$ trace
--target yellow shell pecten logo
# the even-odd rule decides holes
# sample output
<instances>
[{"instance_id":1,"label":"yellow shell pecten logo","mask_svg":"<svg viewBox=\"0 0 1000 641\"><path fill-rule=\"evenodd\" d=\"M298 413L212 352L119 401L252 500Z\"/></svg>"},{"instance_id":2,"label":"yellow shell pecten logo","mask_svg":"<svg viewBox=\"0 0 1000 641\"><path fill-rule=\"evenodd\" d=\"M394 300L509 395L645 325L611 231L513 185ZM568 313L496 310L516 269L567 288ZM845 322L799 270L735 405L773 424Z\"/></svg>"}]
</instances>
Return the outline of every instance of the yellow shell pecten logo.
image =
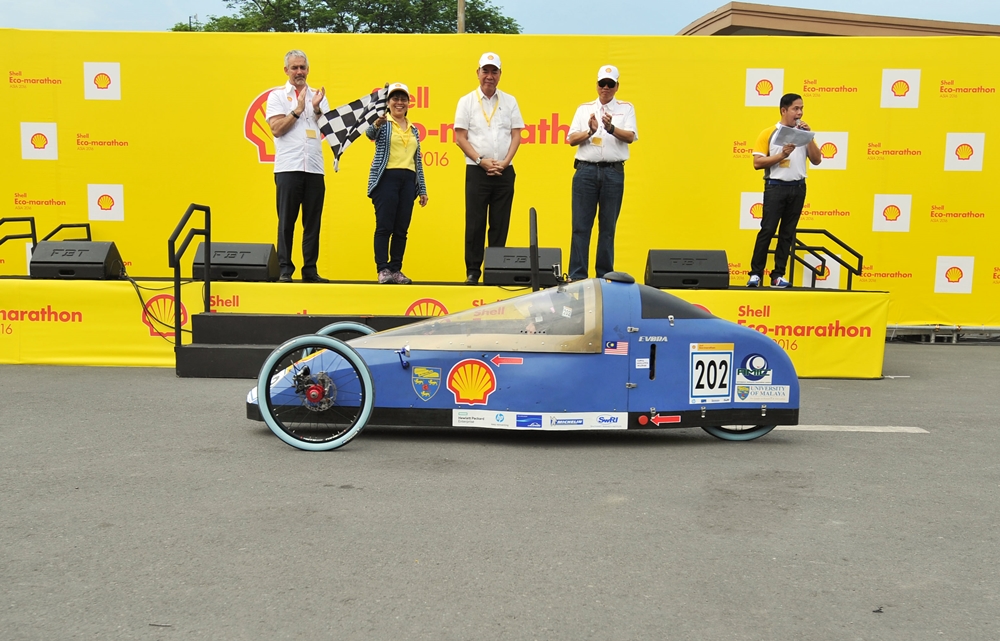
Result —
<instances>
[{"instance_id":1,"label":"yellow shell pecten logo","mask_svg":"<svg viewBox=\"0 0 1000 641\"><path fill-rule=\"evenodd\" d=\"M761 219L763 214L763 207L762 203L758 203L753 204L750 208L750 212L751 216L755 219Z\"/></svg>"},{"instance_id":2,"label":"yellow shell pecten logo","mask_svg":"<svg viewBox=\"0 0 1000 641\"><path fill-rule=\"evenodd\" d=\"M141 321L149 330L150 336L174 337L176 333L174 325L175 319L175 300L173 296L168 294L160 294L153 297L146 302L143 309ZM182 302L181 307L181 317L180 321L182 327L188 323L188 312Z\"/></svg>"},{"instance_id":3,"label":"yellow shell pecten logo","mask_svg":"<svg viewBox=\"0 0 1000 641\"><path fill-rule=\"evenodd\" d=\"M259 163L273 163L275 150L273 135L266 119L266 112L267 100L271 90L266 90L255 98L249 106L244 118L244 137L256 146Z\"/></svg>"},{"instance_id":4,"label":"yellow shell pecten logo","mask_svg":"<svg viewBox=\"0 0 1000 641\"><path fill-rule=\"evenodd\" d=\"M109 211L114 207L115 203L113 197L107 194L102 194L97 200L97 204L99 208L103 211Z\"/></svg>"},{"instance_id":5,"label":"yellow shell pecten logo","mask_svg":"<svg viewBox=\"0 0 1000 641\"><path fill-rule=\"evenodd\" d=\"M99 89L104 90L108 88L111 84L111 79L109 75L103 72L96 75L93 80L95 86Z\"/></svg>"},{"instance_id":6,"label":"yellow shell pecten logo","mask_svg":"<svg viewBox=\"0 0 1000 641\"><path fill-rule=\"evenodd\" d=\"M816 281L824 281L828 279L830 275L830 269L828 265L823 265L821 272L816 276Z\"/></svg>"},{"instance_id":7,"label":"yellow shell pecten logo","mask_svg":"<svg viewBox=\"0 0 1000 641\"><path fill-rule=\"evenodd\" d=\"M613 70L609 67L608 66L605 70L606 73L611 73L612 71Z\"/></svg>"},{"instance_id":8,"label":"yellow shell pecten logo","mask_svg":"<svg viewBox=\"0 0 1000 641\"><path fill-rule=\"evenodd\" d=\"M762 79L756 83L755 88L759 96L768 96L773 91L774 87L773 83L767 79Z\"/></svg>"},{"instance_id":9,"label":"yellow shell pecten logo","mask_svg":"<svg viewBox=\"0 0 1000 641\"><path fill-rule=\"evenodd\" d=\"M34 149L43 149L47 146L48 142L47 138L44 134L40 133L36 133L30 137L30 143Z\"/></svg>"},{"instance_id":10,"label":"yellow shell pecten logo","mask_svg":"<svg viewBox=\"0 0 1000 641\"><path fill-rule=\"evenodd\" d=\"M970 159L974 154L974 150L972 146L966 143L963 143L956 148L955 153L958 159L962 161L966 161Z\"/></svg>"},{"instance_id":11,"label":"yellow shell pecten logo","mask_svg":"<svg viewBox=\"0 0 1000 641\"><path fill-rule=\"evenodd\" d=\"M412 302L404 313L405 316L421 316L426 317L447 315L448 311L444 305L439 301L429 298L423 298Z\"/></svg>"},{"instance_id":12,"label":"yellow shell pecten logo","mask_svg":"<svg viewBox=\"0 0 1000 641\"><path fill-rule=\"evenodd\" d=\"M833 158L837 154L838 150L835 144L831 142L826 142L820 147L820 151L822 158L827 159Z\"/></svg>"},{"instance_id":13,"label":"yellow shell pecten logo","mask_svg":"<svg viewBox=\"0 0 1000 641\"><path fill-rule=\"evenodd\" d=\"M491 368L482 361L474 359L466 359L458 363L450 370L447 381L447 387L454 395L456 404L486 405L488 397L496 388L496 378Z\"/></svg>"},{"instance_id":14,"label":"yellow shell pecten logo","mask_svg":"<svg viewBox=\"0 0 1000 641\"><path fill-rule=\"evenodd\" d=\"M951 266L945 273L945 277L948 283L956 283L960 282L963 276L963 272L960 268L956 266Z\"/></svg>"},{"instance_id":15,"label":"yellow shell pecten logo","mask_svg":"<svg viewBox=\"0 0 1000 641\"><path fill-rule=\"evenodd\" d=\"M890 205L885 207L882 213L883 217L888 221L892 222L897 220L901 215L901 211L899 207L895 205Z\"/></svg>"},{"instance_id":16,"label":"yellow shell pecten logo","mask_svg":"<svg viewBox=\"0 0 1000 641\"><path fill-rule=\"evenodd\" d=\"M904 80L897 80L892 84L891 89L893 96L898 97L902 97L906 96L910 89L909 84Z\"/></svg>"}]
</instances>

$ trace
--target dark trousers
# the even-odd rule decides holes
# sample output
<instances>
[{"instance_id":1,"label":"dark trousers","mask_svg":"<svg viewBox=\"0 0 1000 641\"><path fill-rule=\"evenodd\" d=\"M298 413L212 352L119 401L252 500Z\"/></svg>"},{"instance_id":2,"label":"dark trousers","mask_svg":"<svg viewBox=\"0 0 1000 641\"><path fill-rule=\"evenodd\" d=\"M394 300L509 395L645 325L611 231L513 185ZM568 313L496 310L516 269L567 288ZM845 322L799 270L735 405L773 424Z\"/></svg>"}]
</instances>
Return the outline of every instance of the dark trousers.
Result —
<instances>
[{"instance_id":1,"label":"dark trousers","mask_svg":"<svg viewBox=\"0 0 1000 641\"><path fill-rule=\"evenodd\" d=\"M774 269L769 273L772 279L784 276L792 242L806 197L806 186L804 182L796 184L765 184L763 203L763 212L760 231L757 235L751 261L750 274L763 278L767 260L767 255L771 240L777 229L778 237L774 257Z\"/></svg>"},{"instance_id":2,"label":"dark trousers","mask_svg":"<svg viewBox=\"0 0 1000 641\"><path fill-rule=\"evenodd\" d=\"M516 174L513 165L507 167L500 176L488 176L485 169L475 165L467 165L465 189L466 202L465 258L467 275L478 279L481 274L484 255L484 241L488 242L488 247L504 247L507 241Z\"/></svg>"},{"instance_id":3,"label":"dark trousers","mask_svg":"<svg viewBox=\"0 0 1000 641\"><path fill-rule=\"evenodd\" d=\"M301 272L302 277L311 277L317 275L316 265L319 251L319 239L325 192L324 175L304 172L280 172L275 174L277 212L278 216L278 235L277 246L280 274L290 276L295 272L295 266L291 258L295 227L301 207L303 234L302 242L303 266Z\"/></svg>"},{"instance_id":4,"label":"dark trousers","mask_svg":"<svg viewBox=\"0 0 1000 641\"><path fill-rule=\"evenodd\" d=\"M616 226L623 200L624 180L624 166L620 165L603 167L590 163L578 162L572 185L572 234L568 277L573 280L587 279L588 273L590 242L595 216L598 220L598 238L595 265L596 276L599 278L614 270L614 246Z\"/></svg>"},{"instance_id":5,"label":"dark trousers","mask_svg":"<svg viewBox=\"0 0 1000 641\"><path fill-rule=\"evenodd\" d=\"M372 192L371 197L375 209L376 225L374 237L374 252L376 265L378 272L387 269L392 272L400 272L406 245L408 228L411 220L417 186L415 172L407 169L386 169Z\"/></svg>"}]
</instances>

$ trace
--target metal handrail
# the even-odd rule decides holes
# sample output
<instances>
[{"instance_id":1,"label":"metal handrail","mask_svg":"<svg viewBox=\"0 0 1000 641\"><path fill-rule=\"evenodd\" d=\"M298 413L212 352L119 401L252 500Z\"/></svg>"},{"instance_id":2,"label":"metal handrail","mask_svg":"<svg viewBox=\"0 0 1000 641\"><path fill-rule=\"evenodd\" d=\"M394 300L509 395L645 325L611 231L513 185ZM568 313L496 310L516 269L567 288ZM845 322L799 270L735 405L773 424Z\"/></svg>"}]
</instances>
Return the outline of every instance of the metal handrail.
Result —
<instances>
[{"instance_id":1,"label":"metal handrail","mask_svg":"<svg viewBox=\"0 0 1000 641\"><path fill-rule=\"evenodd\" d=\"M790 281L794 276L794 265L796 261L807 265L812 273L812 287L815 287L816 277L822 274L825 267L825 261L815 252L822 252L848 270L847 290L852 290L853 276L861 276L863 267L863 256L837 237L825 229L797 229L793 238L791 253L793 260L790 266ZM820 245L807 245L798 239L798 234L819 234L828 238L838 245L840 249L849 253L857 260L857 267L853 266L824 246ZM812 267L796 256L796 251L807 251L821 261L819 269Z\"/></svg>"},{"instance_id":2,"label":"metal handrail","mask_svg":"<svg viewBox=\"0 0 1000 641\"><path fill-rule=\"evenodd\" d=\"M9 234L0 238L0 246L8 240L23 239L30 239L32 244L32 253L37 243L35 221L34 217L5 217L0 219L0 226L6 223L23 222L28 222L30 226L30 233L24 234Z\"/></svg>"},{"instance_id":3,"label":"metal handrail","mask_svg":"<svg viewBox=\"0 0 1000 641\"><path fill-rule=\"evenodd\" d=\"M73 228L82 228L86 230L86 238L80 239L66 239L69 240L91 241L92 240L90 223L64 223L59 225L48 234L40 240L43 241L47 241L62 229Z\"/></svg>"},{"instance_id":4,"label":"metal handrail","mask_svg":"<svg viewBox=\"0 0 1000 641\"><path fill-rule=\"evenodd\" d=\"M204 273L204 311L208 312L210 308L211 239L211 212L210 207L193 203L190 204L168 240L168 258L169 266L174 269L175 350L182 345L181 316L181 265L180 261L194 236L201 236L205 238ZM175 243L185 225L196 210L204 213L204 228L200 229L193 228L189 230L179 250L175 250Z\"/></svg>"}]
</instances>

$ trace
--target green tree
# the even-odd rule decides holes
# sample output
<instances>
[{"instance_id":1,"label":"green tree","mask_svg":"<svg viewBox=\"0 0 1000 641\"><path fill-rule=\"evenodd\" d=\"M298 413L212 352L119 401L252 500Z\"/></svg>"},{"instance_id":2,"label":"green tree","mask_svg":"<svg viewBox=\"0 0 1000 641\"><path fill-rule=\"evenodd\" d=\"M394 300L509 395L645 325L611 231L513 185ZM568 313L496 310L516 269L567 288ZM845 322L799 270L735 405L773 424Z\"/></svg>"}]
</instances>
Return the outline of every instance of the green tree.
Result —
<instances>
[{"instance_id":1,"label":"green tree","mask_svg":"<svg viewBox=\"0 0 1000 641\"><path fill-rule=\"evenodd\" d=\"M206 23L176 23L171 31L242 32L325 32L350 33L454 33L457 29L457 0L228 0L225 6L236 11L234 16L210 16ZM520 33L520 25L513 19L504 15L488 0L466 0L465 31L472 33Z\"/></svg>"}]
</instances>

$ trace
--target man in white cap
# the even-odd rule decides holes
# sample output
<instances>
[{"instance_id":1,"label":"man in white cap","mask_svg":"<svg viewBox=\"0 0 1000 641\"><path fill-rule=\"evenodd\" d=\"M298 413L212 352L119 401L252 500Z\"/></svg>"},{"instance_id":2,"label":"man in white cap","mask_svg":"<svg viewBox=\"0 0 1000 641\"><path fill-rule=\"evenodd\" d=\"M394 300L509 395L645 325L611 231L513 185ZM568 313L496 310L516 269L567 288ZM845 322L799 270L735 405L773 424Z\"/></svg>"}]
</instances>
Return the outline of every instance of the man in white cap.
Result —
<instances>
[{"instance_id":1,"label":"man in white cap","mask_svg":"<svg viewBox=\"0 0 1000 641\"><path fill-rule=\"evenodd\" d=\"M459 99L455 119L455 140L466 156L465 194L466 198L466 220L465 243L466 284L476 284L481 276L485 239L491 247L505 247L513 199L516 174L511 164L520 143L520 134L524 124L516 99L497 88L501 75L501 59L496 53L488 52L481 56L477 70L479 88ZM489 225L487 240L487 221Z\"/></svg>"},{"instance_id":2,"label":"man in white cap","mask_svg":"<svg viewBox=\"0 0 1000 641\"><path fill-rule=\"evenodd\" d=\"M599 278L614 270L614 244L616 225L621 208L624 186L624 163L629 157L629 145L638 139L635 112L631 103L619 101L615 96L619 88L619 71L614 65L604 65L598 70L597 83L598 99L581 105L577 110L567 136L567 142L577 148L574 164L575 170L572 186L572 235L568 276L572 280L587 279L590 241L595 218L598 217L598 237L595 266L596 274Z\"/></svg>"}]
</instances>

